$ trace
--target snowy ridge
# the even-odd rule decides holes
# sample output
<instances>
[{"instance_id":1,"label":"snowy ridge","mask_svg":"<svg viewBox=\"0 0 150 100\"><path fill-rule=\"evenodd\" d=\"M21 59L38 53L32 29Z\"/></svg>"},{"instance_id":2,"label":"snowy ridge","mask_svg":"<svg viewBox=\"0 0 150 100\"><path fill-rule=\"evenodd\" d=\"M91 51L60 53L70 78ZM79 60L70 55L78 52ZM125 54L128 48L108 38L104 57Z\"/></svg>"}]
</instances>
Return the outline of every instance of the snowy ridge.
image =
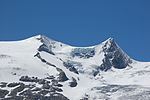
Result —
<instances>
[{"instance_id":1,"label":"snowy ridge","mask_svg":"<svg viewBox=\"0 0 150 100\"><path fill-rule=\"evenodd\" d=\"M19 41L7 42L0 42L0 99L5 100L22 100L26 99L35 100L39 99L40 100L142 100L140 99L146 100L150 99L149 95L150 91L150 62L142 62L136 61L129 57L117 44L114 39L110 38L100 44L94 46L86 47L75 47L50 39L43 35L39 35L23 40Z\"/></svg>"}]
</instances>

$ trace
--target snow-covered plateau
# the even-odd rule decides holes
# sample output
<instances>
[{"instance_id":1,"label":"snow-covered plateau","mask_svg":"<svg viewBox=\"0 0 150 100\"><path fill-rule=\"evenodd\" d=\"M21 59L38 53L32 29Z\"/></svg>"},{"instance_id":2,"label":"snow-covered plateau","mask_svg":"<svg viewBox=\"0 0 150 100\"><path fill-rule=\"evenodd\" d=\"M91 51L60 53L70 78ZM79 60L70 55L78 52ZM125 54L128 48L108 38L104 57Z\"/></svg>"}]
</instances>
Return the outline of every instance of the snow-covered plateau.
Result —
<instances>
[{"instance_id":1,"label":"snow-covered plateau","mask_svg":"<svg viewBox=\"0 0 150 100\"><path fill-rule=\"evenodd\" d=\"M76 47L72 46L50 39L43 35L39 35L24 40L16 41L1 41L0 44L0 100L150 100L150 62L142 62L134 60L127 55L116 43L113 38L110 38L100 44L94 46L86 47Z\"/></svg>"}]
</instances>

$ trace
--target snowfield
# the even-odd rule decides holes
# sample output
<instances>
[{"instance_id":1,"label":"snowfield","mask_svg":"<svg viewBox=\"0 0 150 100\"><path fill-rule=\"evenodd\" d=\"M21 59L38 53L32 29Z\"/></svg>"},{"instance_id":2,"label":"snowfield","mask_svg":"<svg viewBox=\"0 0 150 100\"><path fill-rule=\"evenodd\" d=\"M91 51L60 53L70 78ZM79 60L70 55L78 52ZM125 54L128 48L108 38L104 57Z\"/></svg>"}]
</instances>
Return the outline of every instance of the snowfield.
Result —
<instances>
[{"instance_id":1,"label":"snowfield","mask_svg":"<svg viewBox=\"0 0 150 100\"><path fill-rule=\"evenodd\" d=\"M150 62L142 62L134 60L127 55L115 42L114 39L110 38L100 44L94 46L88 47L75 47L50 39L47 37L42 35L38 35L21 41L0 42L0 99L5 100L68 100L150 100Z\"/></svg>"}]
</instances>

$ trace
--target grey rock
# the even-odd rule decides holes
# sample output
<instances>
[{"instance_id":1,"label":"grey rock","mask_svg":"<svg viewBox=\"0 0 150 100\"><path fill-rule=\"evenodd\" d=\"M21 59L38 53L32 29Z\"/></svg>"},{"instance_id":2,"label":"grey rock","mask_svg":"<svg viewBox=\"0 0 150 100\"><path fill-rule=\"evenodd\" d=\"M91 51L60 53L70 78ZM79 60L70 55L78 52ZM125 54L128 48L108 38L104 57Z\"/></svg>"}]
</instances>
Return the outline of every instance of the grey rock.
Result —
<instances>
[{"instance_id":1,"label":"grey rock","mask_svg":"<svg viewBox=\"0 0 150 100\"><path fill-rule=\"evenodd\" d=\"M14 83L10 83L6 86L10 87L14 87L19 85L21 83L17 83L13 82Z\"/></svg>"},{"instance_id":2,"label":"grey rock","mask_svg":"<svg viewBox=\"0 0 150 100\"><path fill-rule=\"evenodd\" d=\"M103 47L103 50L105 54L104 53L105 58L103 59L103 63L100 67L102 68L100 69L106 71L108 70L112 67L119 69L126 68L132 61L120 48L115 42L114 39L110 38L105 44Z\"/></svg>"},{"instance_id":3,"label":"grey rock","mask_svg":"<svg viewBox=\"0 0 150 100\"><path fill-rule=\"evenodd\" d=\"M44 51L53 55L55 55L50 48L52 48L50 46L48 47L47 45L43 44L38 48L38 51Z\"/></svg>"},{"instance_id":4,"label":"grey rock","mask_svg":"<svg viewBox=\"0 0 150 100\"><path fill-rule=\"evenodd\" d=\"M32 91L29 89L28 89L20 93L19 94L19 95L25 97L29 97L33 96Z\"/></svg>"},{"instance_id":5,"label":"grey rock","mask_svg":"<svg viewBox=\"0 0 150 100\"><path fill-rule=\"evenodd\" d=\"M56 84L53 86L62 87L64 86L61 84Z\"/></svg>"},{"instance_id":6,"label":"grey rock","mask_svg":"<svg viewBox=\"0 0 150 100\"><path fill-rule=\"evenodd\" d=\"M72 81L70 83L69 81L69 86L72 87L76 87L77 86L77 82L75 78L72 77Z\"/></svg>"},{"instance_id":7,"label":"grey rock","mask_svg":"<svg viewBox=\"0 0 150 100\"><path fill-rule=\"evenodd\" d=\"M0 89L0 98L4 98L9 92L10 91Z\"/></svg>"},{"instance_id":8,"label":"grey rock","mask_svg":"<svg viewBox=\"0 0 150 100\"><path fill-rule=\"evenodd\" d=\"M46 82L46 80L44 79L39 79L38 83L41 84L45 84Z\"/></svg>"},{"instance_id":9,"label":"grey rock","mask_svg":"<svg viewBox=\"0 0 150 100\"><path fill-rule=\"evenodd\" d=\"M77 48L73 49L73 51L71 52L71 56L74 57L76 56L81 58L85 58L86 59L94 56L95 54L95 49L93 48Z\"/></svg>"},{"instance_id":10,"label":"grey rock","mask_svg":"<svg viewBox=\"0 0 150 100\"><path fill-rule=\"evenodd\" d=\"M20 96L13 96L11 97L1 99L3 100L24 100L24 97ZM25 98L25 100L26 100L26 99Z\"/></svg>"},{"instance_id":11,"label":"grey rock","mask_svg":"<svg viewBox=\"0 0 150 100\"><path fill-rule=\"evenodd\" d=\"M56 68L59 73L57 81L58 79L59 82L63 82L68 80L68 79L65 73L62 69L58 68Z\"/></svg>"},{"instance_id":12,"label":"grey rock","mask_svg":"<svg viewBox=\"0 0 150 100\"><path fill-rule=\"evenodd\" d=\"M73 73L79 74L73 63L72 63L69 61L65 62L63 62L63 65L72 72L75 72Z\"/></svg>"},{"instance_id":13,"label":"grey rock","mask_svg":"<svg viewBox=\"0 0 150 100\"><path fill-rule=\"evenodd\" d=\"M52 80L56 78L52 75L50 77L50 75L45 79L49 79Z\"/></svg>"},{"instance_id":14,"label":"grey rock","mask_svg":"<svg viewBox=\"0 0 150 100\"><path fill-rule=\"evenodd\" d=\"M62 92L64 91L60 88L56 88L57 87L53 88L56 89L54 90L58 92Z\"/></svg>"},{"instance_id":15,"label":"grey rock","mask_svg":"<svg viewBox=\"0 0 150 100\"><path fill-rule=\"evenodd\" d=\"M36 77L31 77L27 76L23 76L18 80L25 82L38 82L40 80Z\"/></svg>"},{"instance_id":16,"label":"grey rock","mask_svg":"<svg viewBox=\"0 0 150 100\"><path fill-rule=\"evenodd\" d=\"M50 85L46 83L44 84L43 84L42 88L45 89L50 89Z\"/></svg>"},{"instance_id":17,"label":"grey rock","mask_svg":"<svg viewBox=\"0 0 150 100\"><path fill-rule=\"evenodd\" d=\"M1 82L0 85L1 89L2 88L6 87L7 83L5 82Z\"/></svg>"},{"instance_id":18,"label":"grey rock","mask_svg":"<svg viewBox=\"0 0 150 100\"><path fill-rule=\"evenodd\" d=\"M9 95L10 96L16 96L17 93L23 91L25 87L26 86L22 83L21 82L20 86L12 90L11 91Z\"/></svg>"},{"instance_id":19,"label":"grey rock","mask_svg":"<svg viewBox=\"0 0 150 100\"><path fill-rule=\"evenodd\" d=\"M42 89L38 87L36 87L31 90L33 91L40 91Z\"/></svg>"}]
</instances>

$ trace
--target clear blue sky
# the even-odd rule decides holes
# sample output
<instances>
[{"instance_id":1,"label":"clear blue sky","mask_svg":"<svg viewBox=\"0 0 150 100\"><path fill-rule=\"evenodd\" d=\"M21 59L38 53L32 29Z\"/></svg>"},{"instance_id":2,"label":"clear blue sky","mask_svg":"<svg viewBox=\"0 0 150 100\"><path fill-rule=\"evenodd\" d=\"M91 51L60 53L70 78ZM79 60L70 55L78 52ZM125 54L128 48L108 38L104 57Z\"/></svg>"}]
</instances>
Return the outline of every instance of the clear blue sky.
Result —
<instances>
[{"instance_id":1,"label":"clear blue sky","mask_svg":"<svg viewBox=\"0 0 150 100\"><path fill-rule=\"evenodd\" d=\"M87 46L97 44L101 42L109 37L113 37L123 50L129 54L132 58L144 61L150 61L150 0L0 0L0 40L14 40L23 39L37 34L42 33L49 37L62 42L77 46Z\"/></svg>"}]
</instances>

